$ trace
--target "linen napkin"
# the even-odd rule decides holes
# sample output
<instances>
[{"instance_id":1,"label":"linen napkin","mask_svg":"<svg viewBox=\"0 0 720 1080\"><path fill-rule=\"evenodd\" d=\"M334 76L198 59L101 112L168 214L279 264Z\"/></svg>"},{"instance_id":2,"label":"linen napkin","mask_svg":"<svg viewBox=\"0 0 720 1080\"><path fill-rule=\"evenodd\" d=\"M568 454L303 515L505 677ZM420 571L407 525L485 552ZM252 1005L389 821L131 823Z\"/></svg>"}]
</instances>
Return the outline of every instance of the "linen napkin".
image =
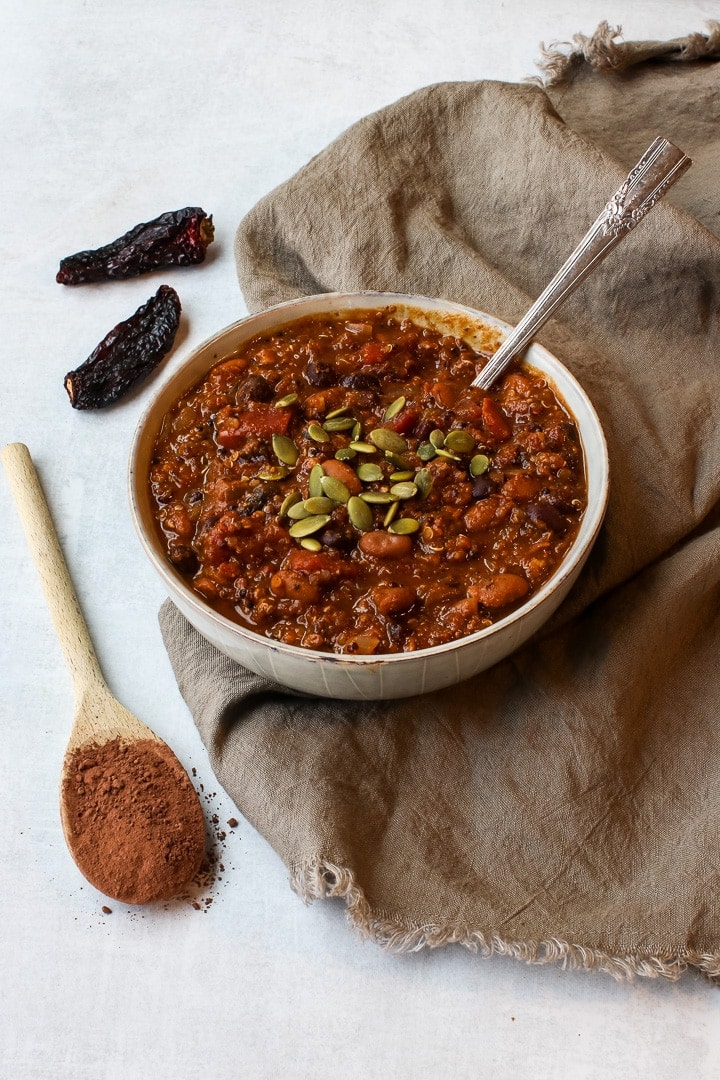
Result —
<instances>
[{"instance_id":1,"label":"linen napkin","mask_svg":"<svg viewBox=\"0 0 720 1080\"><path fill-rule=\"evenodd\" d=\"M225 659L196 633L168 600L159 617L169 658L221 784L286 863L292 885L304 899L342 897L353 925L376 942L395 951L459 943L474 951L608 971L618 979L638 975L677 978L690 967L720 977L720 399L720 142L718 131L720 25L676 43L626 43L606 24L593 37L545 50L546 85L464 82L428 86L356 124L254 208L238 226L236 252L239 283L251 311L310 292L367 289L415 292L469 304L513 323L526 311L655 135L667 135L696 161L692 169L538 335L581 381L599 412L609 444L612 482L606 525L578 583L549 626L512 657L452 690L396 702L350 703L297 696Z\"/></svg>"}]
</instances>

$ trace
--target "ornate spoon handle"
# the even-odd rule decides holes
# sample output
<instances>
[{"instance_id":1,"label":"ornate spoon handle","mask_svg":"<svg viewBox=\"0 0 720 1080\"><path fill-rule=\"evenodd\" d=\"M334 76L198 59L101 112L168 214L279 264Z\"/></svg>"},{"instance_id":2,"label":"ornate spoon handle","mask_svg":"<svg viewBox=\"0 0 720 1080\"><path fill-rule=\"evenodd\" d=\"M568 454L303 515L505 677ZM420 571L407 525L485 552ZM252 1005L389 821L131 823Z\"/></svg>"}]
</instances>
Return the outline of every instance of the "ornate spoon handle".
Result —
<instances>
[{"instance_id":1,"label":"ornate spoon handle","mask_svg":"<svg viewBox=\"0 0 720 1080\"><path fill-rule=\"evenodd\" d=\"M657 137L610 200L574 251L522 319L473 381L473 385L488 390L513 358L527 346L536 332L584 279L590 274L616 244L627 235L692 163L690 158L666 139Z\"/></svg>"}]
</instances>

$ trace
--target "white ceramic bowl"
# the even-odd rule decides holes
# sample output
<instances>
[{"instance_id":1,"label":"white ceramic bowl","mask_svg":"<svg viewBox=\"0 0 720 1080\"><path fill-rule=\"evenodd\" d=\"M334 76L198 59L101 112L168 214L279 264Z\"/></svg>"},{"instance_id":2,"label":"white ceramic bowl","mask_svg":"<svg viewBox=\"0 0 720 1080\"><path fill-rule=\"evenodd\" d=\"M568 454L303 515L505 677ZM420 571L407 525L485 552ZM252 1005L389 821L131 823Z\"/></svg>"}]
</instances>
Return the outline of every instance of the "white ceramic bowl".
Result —
<instances>
[{"instance_id":1,"label":"white ceramic bowl","mask_svg":"<svg viewBox=\"0 0 720 1080\"><path fill-rule=\"evenodd\" d=\"M522 645L553 613L574 584L596 538L604 517L608 490L608 456L602 429L592 404L576 380L554 356L536 343L526 351L527 362L547 377L576 419L584 453L588 487L588 504L577 537L555 574L522 606L487 629L449 643L416 652L370 656L330 654L289 645L260 636L217 613L183 581L164 554L155 529L148 485L150 457L163 417L185 391L200 380L211 366L259 333L271 331L306 315L389 306L407 310L413 317L452 333L473 326L475 345L500 340L510 327L493 317L447 301L401 294L363 292L321 294L284 303L230 325L202 344L162 386L139 423L133 442L130 465L130 500L134 522L143 547L163 581L173 601L193 626L223 653L257 673L286 686L312 694L341 699L388 699L415 695L440 689L467 679L492 666Z\"/></svg>"}]
</instances>

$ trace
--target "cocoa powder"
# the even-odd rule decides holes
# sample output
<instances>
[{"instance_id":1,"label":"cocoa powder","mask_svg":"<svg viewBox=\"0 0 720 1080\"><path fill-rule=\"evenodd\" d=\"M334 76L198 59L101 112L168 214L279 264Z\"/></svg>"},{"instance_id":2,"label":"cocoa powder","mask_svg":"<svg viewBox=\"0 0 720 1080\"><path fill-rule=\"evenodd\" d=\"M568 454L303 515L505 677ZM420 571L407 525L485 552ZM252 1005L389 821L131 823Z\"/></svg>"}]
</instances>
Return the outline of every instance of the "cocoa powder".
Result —
<instances>
[{"instance_id":1,"label":"cocoa powder","mask_svg":"<svg viewBox=\"0 0 720 1080\"><path fill-rule=\"evenodd\" d=\"M205 822L198 796L180 762L164 743L148 738L129 743L115 739L101 745L87 744L74 751L67 760L62 788L63 825L71 852L87 880L106 895L131 905L174 898L199 870L205 850Z\"/></svg>"}]
</instances>

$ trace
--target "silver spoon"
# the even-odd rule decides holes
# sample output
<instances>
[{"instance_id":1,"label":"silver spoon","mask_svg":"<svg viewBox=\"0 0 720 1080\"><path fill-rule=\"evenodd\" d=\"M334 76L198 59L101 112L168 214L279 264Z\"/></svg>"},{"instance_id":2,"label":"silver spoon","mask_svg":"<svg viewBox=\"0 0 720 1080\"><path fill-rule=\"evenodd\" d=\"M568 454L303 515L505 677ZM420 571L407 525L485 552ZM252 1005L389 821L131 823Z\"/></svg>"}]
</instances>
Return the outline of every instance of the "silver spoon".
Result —
<instances>
[{"instance_id":1,"label":"silver spoon","mask_svg":"<svg viewBox=\"0 0 720 1080\"><path fill-rule=\"evenodd\" d=\"M631 231L692 163L691 159L666 139L657 137L603 210L570 256L532 306L473 381L472 385L488 390L517 354L522 352L537 331L585 278L594 270L610 251Z\"/></svg>"}]
</instances>

